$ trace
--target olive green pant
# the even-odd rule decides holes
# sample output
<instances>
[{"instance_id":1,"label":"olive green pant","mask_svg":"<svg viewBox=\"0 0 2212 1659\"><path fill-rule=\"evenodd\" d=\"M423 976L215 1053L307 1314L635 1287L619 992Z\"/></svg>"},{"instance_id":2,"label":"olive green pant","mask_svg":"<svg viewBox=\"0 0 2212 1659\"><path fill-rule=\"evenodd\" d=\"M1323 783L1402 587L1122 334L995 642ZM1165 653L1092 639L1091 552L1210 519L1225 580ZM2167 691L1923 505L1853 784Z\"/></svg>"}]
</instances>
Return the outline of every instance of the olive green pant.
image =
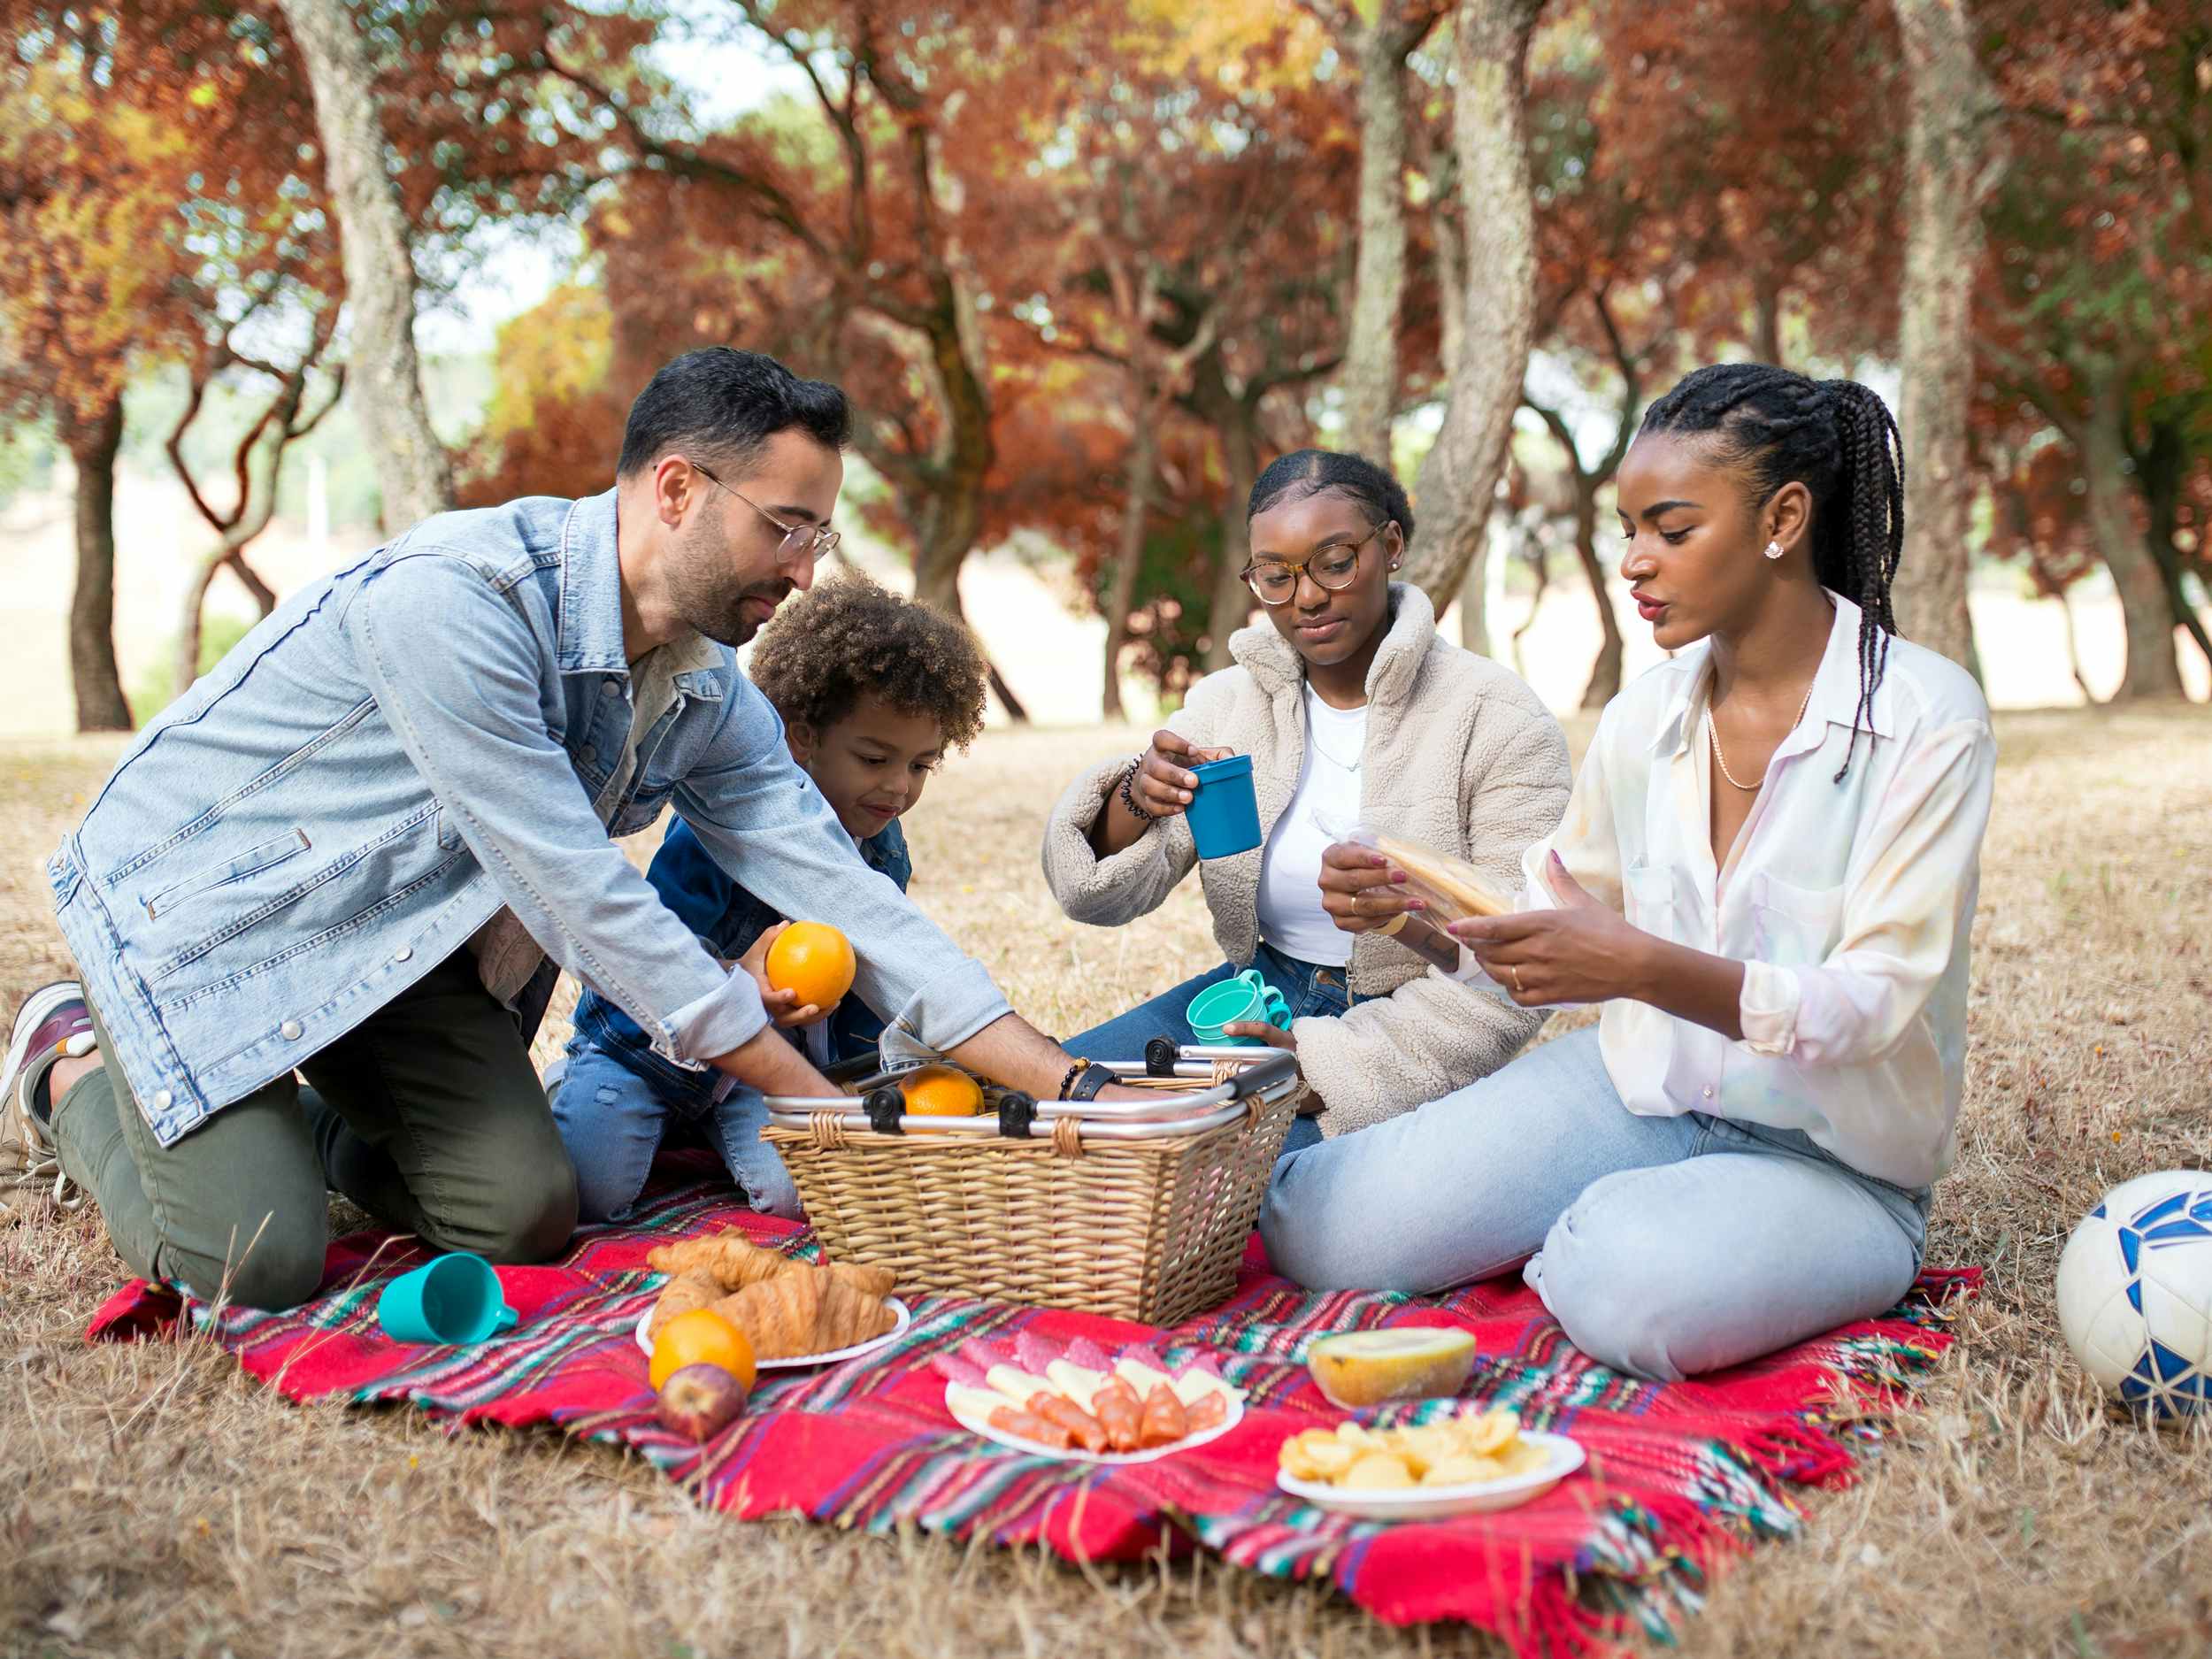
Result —
<instances>
[{"instance_id":1,"label":"olive green pant","mask_svg":"<svg viewBox=\"0 0 2212 1659\"><path fill-rule=\"evenodd\" d=\"M135 1272L182 1285L198 1296L273 1310L305 1302L321 1285L328 1234L326 1190L336 1189L381 1222L442 1250L468 1250L498 1263L543 1261L565 1247L577 1219L576 1179L514 1015L482 990L472 956L463 949L299 1069L219 1110L174 1143L163 1148L111 1066L82 1077L57 1104L54 1132L63 1171L98 1202L115 1248ZM110 1046L95 1009L95 1030L104 1054Z\"/></svg>"}]
</instances>

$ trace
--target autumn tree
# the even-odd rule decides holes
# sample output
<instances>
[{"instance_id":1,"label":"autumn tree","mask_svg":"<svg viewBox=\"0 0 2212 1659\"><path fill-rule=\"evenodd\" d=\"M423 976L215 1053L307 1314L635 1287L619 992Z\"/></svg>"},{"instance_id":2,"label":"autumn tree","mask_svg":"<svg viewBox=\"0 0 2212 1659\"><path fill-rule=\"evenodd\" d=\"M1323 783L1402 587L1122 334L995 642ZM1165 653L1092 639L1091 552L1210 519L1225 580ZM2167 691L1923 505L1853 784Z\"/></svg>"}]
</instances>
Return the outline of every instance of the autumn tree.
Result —
<instances>
[{"instance_id":1,"label":"autumn tree","mask_svg":"<svg viewBox=\"0 0 2212 1659\"><path fill-rule=\"evenodd\" d=\"M296 88L272 61L270 37L261 19L180 0L87 11L26 7L10 16L8 66L0 73L0 208L7 225L0 242L0 377L16 406L50 409L75 464L78 579L70 622L72 670L81 729L125 729L132 722L112 652L113 486L126 384L134 372L192 355L204 340L212 279L243 219L288 224L312 212L314 188L291 144L273 142L273 134L300 132L304 111Z\"/></svg>"},{"instance_id":2,"label":"autumn tree","mask_svg":"<svg viewBox=\"0 0 2212 1659\"><path fill-rule=\"evenodd\" d=\"M2127 639L2120 698L2179 695L2177 626L2212 662L2212 642L2188 600L2185 575L2206 572L2200 484L2212 455L2212 23L2147 4L2033 6L1994 0L1985 22L1995 35L1991 64L2016 160L1990 207L1992 257L1985 263L1978 417L1997 433L2044 424L2062 436L2078 465L2089 531L2119 600Z\"/></svg>"}]
</instances>

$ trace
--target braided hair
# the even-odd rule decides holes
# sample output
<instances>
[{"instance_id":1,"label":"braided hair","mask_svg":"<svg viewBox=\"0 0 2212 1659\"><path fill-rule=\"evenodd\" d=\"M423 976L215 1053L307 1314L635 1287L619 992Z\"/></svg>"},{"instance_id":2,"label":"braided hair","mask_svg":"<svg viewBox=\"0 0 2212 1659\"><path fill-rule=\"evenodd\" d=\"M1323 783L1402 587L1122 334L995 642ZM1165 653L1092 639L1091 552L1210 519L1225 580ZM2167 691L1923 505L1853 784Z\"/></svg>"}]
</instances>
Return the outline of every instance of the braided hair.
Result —
<instances>
[{"instance_id":1,"label":"braided hair","mask_svg":"<svg viewBox=\"0 0 2212 1659\"><path fill-rule=\"evenodd\" d=\"M1389 471L1359 454L1307 449L1282 455L1268 465L1256 480L1248 500L1248 522L1285 498L1294 500L1331 489L1344 495L1371 512L1377 525L1395 520L1404 541L1410 545L1415 531L1414 513L1403 488Z\"/></svg>"},{"instance_id":2,"label":"braided hair","mask_svg":"<svg viewBox=\"0 0 2212 1659\"><path fill-rule=\"evenodd\" d=\"M1904 541L1902 445L1892 412L1873 391L1849 379L1818 381L1775 365L1746 362L1710 365L1693 372L1647 408L1639 434L1713 435L1717 459L1744 474L1756 508L1791 481L1803 482L1814 503L1811 527L1814 572L1822 586L1851 598L1862 611L1858 650L1860 693L1849 745L1835 781L1844 779L1885 672L1889 637L1897 634L1890 592Z\"/></svg>"}]
</instances>

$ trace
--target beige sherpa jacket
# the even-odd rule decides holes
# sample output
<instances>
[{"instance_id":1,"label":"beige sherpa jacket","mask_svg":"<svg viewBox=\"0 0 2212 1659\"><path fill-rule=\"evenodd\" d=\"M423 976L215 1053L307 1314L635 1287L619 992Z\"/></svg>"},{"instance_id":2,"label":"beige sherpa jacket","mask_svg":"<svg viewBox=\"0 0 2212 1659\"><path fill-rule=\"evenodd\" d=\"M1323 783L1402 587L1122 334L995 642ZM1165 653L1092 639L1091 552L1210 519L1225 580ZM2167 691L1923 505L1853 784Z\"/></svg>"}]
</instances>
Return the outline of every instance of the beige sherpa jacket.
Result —
<instances>
[{"instance_id":1,"label":"beige sherpa jacket","mask_svg":"<svg viewBox=\"0 0 2212 1659\"><path fill-rule=\"evenodd\" d=\"M1440 639L1431 603L1417 588L1391 585L1392 622L1367 678L1370 711L1361 775L1363 818L1371 826L1471 860L1502 894L1519 890L1523 851L1561 821L1572 780L1563 730L1528 686L1506 668ZM1319 1124L1331 1135L1370 1126L1493 1072L1524 1046L1543 1018L1435 972L1417 953L1376 933L1356 936L1349 985L1357 1001L1344 1017L1301 1018L1293 1028L1303 1075L1327 1105ZM1301 773L1305 738L1302 659L1264 619L1233 636L1233 666L1202 679L1168 726L1195 745L1249 753L1263 835L1288 807ZM1042 861L1049 888L1073 920L1118 926L1156 909L1197 861L1186 819L1167 818L1119 854L1101 860L1087 840L1092 824L1129 762L1121 757L1076 780L1057 803L1047 826ZM1202 876L1217 942L1230 962L1248 965L1257 947L1256 901L1263 849L1204 864Z\"/></svg>"}]
</instances>

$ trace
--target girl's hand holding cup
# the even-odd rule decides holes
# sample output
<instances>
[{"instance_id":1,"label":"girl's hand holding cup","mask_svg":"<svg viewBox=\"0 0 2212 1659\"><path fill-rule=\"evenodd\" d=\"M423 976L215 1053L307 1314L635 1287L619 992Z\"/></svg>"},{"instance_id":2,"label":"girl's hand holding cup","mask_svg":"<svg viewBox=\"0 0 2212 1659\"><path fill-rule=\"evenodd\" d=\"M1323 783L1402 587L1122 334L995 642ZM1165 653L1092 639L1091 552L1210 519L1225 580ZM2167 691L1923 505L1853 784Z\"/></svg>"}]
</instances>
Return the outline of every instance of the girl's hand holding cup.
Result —
<instances>
[{"instance_id":1,"label":"girl's hand holding cup","mask_svg":"<svg viewBox=\"0 0 2212 1659\"><path fill-rule=\"evenodd\" d=\"M1164 728L1156 732L1130 782L1138 807L1156 818L1181 813L1190 803L1199 781L1190 767L1228 757L1234 751L1225 748L1202 748L1192 744L1174 732Z\"/></svg>"}]
</instances>

